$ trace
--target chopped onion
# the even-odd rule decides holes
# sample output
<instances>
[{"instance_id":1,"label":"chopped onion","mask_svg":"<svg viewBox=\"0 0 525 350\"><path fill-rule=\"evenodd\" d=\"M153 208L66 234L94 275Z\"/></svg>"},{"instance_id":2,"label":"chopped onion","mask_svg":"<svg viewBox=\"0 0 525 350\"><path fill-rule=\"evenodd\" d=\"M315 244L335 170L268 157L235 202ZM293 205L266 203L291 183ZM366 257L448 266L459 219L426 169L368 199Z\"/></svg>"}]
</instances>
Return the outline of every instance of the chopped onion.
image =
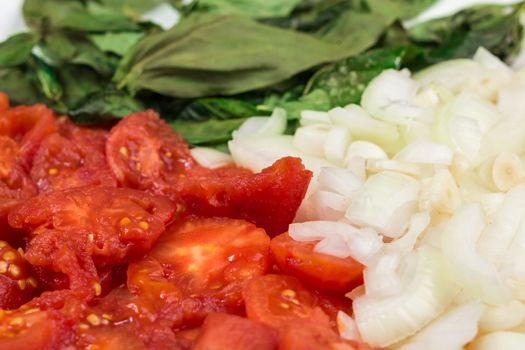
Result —
<instances>
[{"instance_id":1,"label":"chopped onion","mask_svg":"<svg viewBox=\"0 0 525 350\"><path fill-rule=\"evenodd\" d=\"M308 221L310 222L298 223L294 223L289 226L289 234L294 240L301 241L310 241L321 240L331 234L343 236L357 231L357 228L345 223L330 221Z\"/></svg>"},{"instance_id":2,"label":"chopped onion","mask_svg":"<svg viewBox=\"0 0 525 350\"><path fill-rule=\"evenodd\" d=\"M481 149L479 153L484 157L482 160L496 155L502 153L514 153L518 154L522 153L525 148L525 125L521 116L513 116L511 115L506 118L501 120L490 130L484 136Z\"/></svg>"},{"instance_id":3,"label":"chopped onion","mask_svg":"<svg viewBox=\"0 0 525 350\"><path fill-rule=\"evenodd\" d=\"M350 235L350 233L343 236L344 240L352 258L364 265L369 265L374 257L379 253L383 243L382 237L374 230L370 228L364 228L353 231Z\"/></svg>"},{"instance_id":4,"label":"chopped onion","mask_svg":"<svg viewBox=\"0 0 525 350\"><path fill-rule=\"evenodd\" d=\"M525 177L525 168L519 156L513 153L499 153L494 160L491 173L493 182L496 188L501 191L507 191L523 182Z\"/></svg>"},{"instance_id":5,"label":"chopped onion","mask_svg":"<svg viewBox=\"0 0 525 350\"><path fill-rule=\"evenodd\" d=\"M383 171L392 171L418 177L422 175L422 169L418 165L404 162L395 160L368 160L366 163L366 169L371 172L375 173Z\"/></svg>"},{"instance_id":6,"label":"chopped onion","mask_svg":"<svg viewBox=\"0 0 525 350\"><path fill-rule=\"evenodd\" d=\"M361 338L358 331L357 326L354 319L343 311L339 311L337 315L337 325L339 333L341 337L347 340L361 342Z\"/></svg>"},{"instance_id":7,"label":"chopped onion","mask_svg":"<svg viewBox=\"0 0 525 350\"><path fill-rule=\"evenodd\" d=\"M342 165L344 161L347 149L351 141L351 137L349 132L346 127L339 126L331 127L327 135L323 150L324 150L324 157L335 164Z\"/></svg>"},{"instance_id":8,"label":"chopped onion","mask_svg":"<svg viewBox=\"0 0 525 350\"><path fill-rule=\"evenodd\" d=\"M352 197L361 189L364 184L365 183L351 171L347 169L335 167L326 167L321 169L318 179L319 189L336 193L352 200Z\"/></svg>"},{"instance_id":9,"label":"chopped onion","mask_svg":"<svg viewBox=\"0 0 525 350\"><path fill-rule=\"evenodd\" d=\"M396 253L402 255L407 254L414 249L416 242L418 238L424 231L430 223L430 216L428 212L424 212L415 214L411 217L409 226L408 230L404 235L390 243L384 245L384 252Z\"/></svg>"},{"instance_id":10,"label":"chopped onion","mask_svg":"<svg viewBox=\"0 0 525 350\"><path fill-rule=\"evenodd\" d=\"M401 138L397 127L388 123L371 118L360 106L354 105L350 105L343 108L337 107L328 112L331 119L334 124L344 126L349 129L351 134L354 139L371 141L379 145L389 152L397 151L400 147Z\"/></svg>"},{"instance_id":11,"label":"chopped onion","mask_svg":"<svg viewBox=\"0 0 525 350\"><path fill-rule=\"evenodd\" d=\"M481 331L486 332L491 332L503 330L508 330L518 326L525 320L525 305L517 300L513 300L508 303L498 306L488 306L485 310L480 320L479 325Z\"/></svg>"},{"instance_id":12,"label":"chopped onion","mask_svg":"<svg viewBox=\"0 0 525 350\"><path fill-rule=\"evenodd\" d=\"M201 165L208 168L213 169L219 168L228 165L233 164L233 158L229 154L215 150L215 149L204 147L195 147L190 150L192 157Z\"/></svg>"},{"instance_id":13,"label":"chopped onion","mask_svg":"<svg viewBox=\"0 0 525 350\"><path fill-rule=\"evenodd\" d=\"M307 199L306 206L305 220L318 220L322 219L331 220L338 220L344 217L345 213L348 208L350 201L350 199L339 194L328 191L319 190L312 193L312 195Z\"/></svg>"},{"instance_id":14,"label":"chopped onion","mask_svg":"<svg viewBox=\"0 0 525 350\"><path fill-rule=\"evenodd\" d=\"M449 147L445 145L426 142L416 142L408 145L395 155L394 159L399 161L411 163L432 164L452 165L453 153Z\"/></svg>"},{"instance_id":15,"label":"chopped onion","mask_svg":"<svg viewBox=\"0 0 525 350\"><path fill-rule=\"evenodd\" d=\"M307 110L301 111L300 125L305 126L320 124L331 124L331 120L327 112L323 112Z\"/></svg>"},{"instance_id":16,"label":"chopped onion","mask_svg":"<svg viewBox=\"0 0 525 350\"><path fill-rule=\"evenodd\" d=\"M400 293L384 298L375 298L366 294L355 299L353 306L357 326L364 341L373 346L386 347L412 335L429 323L447 308L456 292L456 288L450 278L442 257L438 250L427 247L418 249L413 259L407 259L408 266L401 272L403 289Z\"/></svg>"},{"instance_id":17,"label":"chopped onion","mask_svg":"<svg viewBox=\"0 0 525 350\"><path fill-rule=\"evenodd\" d=\"M233 132L233 138L237 139L241 138L266 137L279 135L284 133L287 123L286 110L279 108L275 108L271 116L269 117L252 117L246 120L237 131Z\"/></svg>"},{"instance_id":18,"label":"chopped onion","mask_svg":"<svg viewBox=\"0 0 525 350\"><path fill-rule=\"evenodd\" d=\"M326 141L329 133L329 127L324 125L316 124L318 125L313 125L301 127L296 130L293 140L293 146L298 150L306 154L318 157L325 157L324 146Z\"/></svg>"},{"instance_id":19,"label":"chopped onion","mask_svg":"<svg viewBox=\"0 0 525 350\"><path fill-rule=\"evenodd\" d=\"M510 292L509 288L505 286L495 266L478 255L476 251L476 243L486 223L483 212L479 204L466 204L458 209L443 231L442 238L442 247L444 256L450 267L451 274L457 284L461 286L472 295L489 304L496 305L510 301Z\"/></svg>"},{"instance_id":20,"label":"chopped onion","mask_svg":"<svg viewBox=\"0 0 525 350\"><path fill-rule=\"evenodd\" d=\"M329 234L327 236L314 246L314 252L326 254L345 259L351 255L343 237L339 235L335 234Z\"/></svg>"},{"instance_id":21,"label":"chopped onion","mask_svg":"<svg viewBox=\"0 0 525 350\"><path fill-rule=\"evenodd\" d=\"M478 63L470 59L457 59L446 61L436 64L421 71L412 77L422 85L427 86L433 84L438 84L456 93L457 93L472 79L474 79L483 73L482 66Z\"/></svg>"},{"instance_id":22,"label":"chopped onion","mask_svg":"<svg viewBox=\"0 0 525 350\"><path fill-rule=\"evenodd\" d=\"M410 72L407 70L398 71L390 69L384 71L372 80L362 94L361 104L366 111L375 118L396 124L404 124L408 121L413 120L430 120L433 116L428 114L424 109L416 105L414 101L418 93L419 85L416 81L410 78Z\"/></svg>"},{"instance_id":23,"label":"chopped onion","mask_svg":"<svg viewBox=\"0 0 525 350\"><path fill-rule=\"evenodd\" d=\"M356 156L360 157L366 160L387 160L388 156L382 148L375 144L371 142L365 141L356 141L351 143L348 149L347 154L347 159L351 159Z\"/></svg>"},{"instance_id":24,"label":"chopped onion","mask_svg":"<svg viewBox=\"0 0 525 350\"><path fill-rule=\"evenodd\" d=\"M498 331L500 332L495 332L484 335L475 340L473 343L468 346L468 350L521 350L525 349L525 334L516 332L504 331Z\"/></svg>"},{"instance_id":25,"label":"chopped onion","mask_svg":"<svg viewBox=\"0 0 525 350\"><path fill-rule=\"evenodd\" d=\"M461 349L477 335L477 324L484 310L484 306L476 302L472 302L457 306L435 320L399 348L401 350L446 350Z\"/></svg>"},{"instance_id":26,"label":"chopped onion","mask_svg":"<svg viewBox=\"0 0 525 350\"><path fill-rule=\"evenodd\" d=\"M460 205L462 200L460 191L451 173L446 168L438 170L431 178L429 178L422 180L421 192L419 200L419 206L421 210L434 210L438 212L452 214Z\"/></svg>"},{"instance_id":27,"label":"chopped onion","mask_svg":"<svg viewBox=\"0 0 525 350\"><path fill-rule=\"evenodd\" d=\"M394 238L401 236L408 224L410 217L414 214L417 209L417 204L419 189L419 182L411 177L397 173L388 171L384 171L371 176L366 182L362 190L353 200L345 216L352 222L361 226L370 226L377 230L385 236Z\"/></svg>"},{"instance_id":28,"label":"chopped onion","mask_svg":"<svg viewBox=\"0 0 525 350\"><path fill-rule=\"evenodd\" d=\"M374 262L364 270L364 284L367 296L372 298L383 298L397 294L402 291L403 287L401 279L397 272L400 263L401 255L394 253L380 254Z\"/></svg>"}]
</instances>

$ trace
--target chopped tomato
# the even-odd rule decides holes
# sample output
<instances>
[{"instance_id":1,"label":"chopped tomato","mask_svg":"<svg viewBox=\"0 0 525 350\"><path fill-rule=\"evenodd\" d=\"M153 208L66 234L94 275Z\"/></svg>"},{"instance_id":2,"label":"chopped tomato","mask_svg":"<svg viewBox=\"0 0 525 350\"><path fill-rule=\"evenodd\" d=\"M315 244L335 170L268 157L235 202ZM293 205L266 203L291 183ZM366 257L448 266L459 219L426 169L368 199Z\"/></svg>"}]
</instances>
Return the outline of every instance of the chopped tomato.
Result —
<instances>
[{"instance_id":1,"label":"chopped tomato","mask_svg":"<svg viewBox=\"0 0 525 350\"><path fill-rule=\"evenodd\" d=\"M16 311L1 311L3 315L0 319L0 349L32 350L53 349L59 349L69 339L72 334L71 328L63 315L58 311L53 310L43 311L37 308L31 309L24 308Z\"/></svg>"},{"instance_id":2,"label":"chopped tomato","mask_svg":"<svg viewBox=\"0 0 525 350\"><path fill-rule=\"evenodd\" d=\"M255 276L261 275L267 270L269 238L264 231L245 221L222 218L205 218L189 217L170 226L157 242L147 259L130 265L128 272L128 285L131 291L140 295L146 295L157 300L164 299L176 299L179 290L181 301L167 303L176 322L191 325L200 323L207 313L214 311L229 312L238 312L242 306L241 290L246 281ZM150 293L159 293L155 296Z\"/></svg>"},{"instance_id":3,"label":"chopped tomato","mask_svg":"<svg viewBox=\"0 0 525 350\"><path fill-rule=\"evenodd\" d=\"M96 295L101 291L95 267L113 266L144 255L164 230L167 222L171 220L176 209L175 204L163 197L146 194L142 192L128 189L105 187L85 187L52 192L32 198L10 213L9 222L13 227L28 230L32 234L27 247L26 257L32 264L68 275L70 286L74 288L93 286Z\"/></svg>"},{"instance_id":4,"label":"chopped tomato","mask_svg":"<svg viewBox=\"0 0 525 350\"><path fill-rule=\"evenodd\" d=\"M4 93L0 92L0 112L2 112L8 109L9 107L9 101L8 96Z\"/></svg>"},{"instance_id":5,"label":"chopped tomato","mask_svg":"<svg viewBox=\"0 0 525 350\"><path fill-rule=\"evenodd\" d=\"M42 141L48 136L55 132L57 128L53 112L47 106L40 104L30 106L19 106L0 112L0 135L9 137L13 139L19 144L22 163L26 169L30 168L35 154Z\"/></svg>"},{"instance_id":6,"label":"chopped tomato","mask_svg":"<svg viewBox=\"0 0 525 350\"><path fill-rule=\"evenodd\" d=\"M232 168L213 170L201 168L195 168L188 171L187 176L173 183L167 194L174 198L179 198L187 207L189 212L204 216L223 216L247 220L264 229L272 236L285 232L295 216L297 210L306 192L312 173L304 168L299 158L288 157L279 160L258 174L251 174L245 170Z\"/></svg>"},{"instance_id":7,"label":"chopped tomato","mask_svg":"<svg viewBox=\"0 0 525 350\"><path fill-rule=\"evenodd\" d=\"M0 309L13 309L20 306L31 298L37 287L37 280L31 275L29 265L22 256L23 251L16 250L4 241L0 241Z\"/></svg>"},{"instance_id":8,"label":"chopped tomato","mask_svg":"<svg viewBox=\"0 0 525 350\"><path fill-rule=\"evenodd\" d=\"M277 343L278 333L273 329L264 325L239 316L217 313L211 313L206 318L203 324L200 335L197 339L193 350L272 350L277 349Z\"/></svg>"},{"instance_id":9,"label":"chopped tomato","mask_svg":"<svg viewBox=\"0 0 525 350\"><path fill-rule=\"evenodd\" d=\"M106 146L106 151L109 165L120 184L137 189L154 189L160 191L170 183L176 181L179 175L185 173L190 167L197 165L190 154L188 146L181 137L177 134L154 112L150 110L149 111L133 114L127 117L117 124L111 131Z\"/></svg>"},{"instance_id":10,"label":"chopped tomato","mask_svg":"<svg viewBox=\"0 0 525 350\"><path fill-rule=\"evenodd\" d=\"M298 277L304 282L317 289L338 294L344 294L363 283L363 266L350 257L344 259L320 253L314 252L313 249L317 242L302 242L296 241L290 237L288 233L284 233L272 239L270 246L272 256L279 269L288 274Z\"/></svg>"},{"instance_id":11,"label":"chopped tomato","mask_svg":"<svg viewBox=\"0 0 525 350\"><path fill-rule=\"evenodd\" d=\"M58 120L58 128L59 132L51 135L42 143L36 154L31 172L31 176L41 192L93 185L116 186L116 180L106 161L105 152L105 144L107 137L107 131L79 127L70 122L66 117Z\"/></svg>"}]
</instances>

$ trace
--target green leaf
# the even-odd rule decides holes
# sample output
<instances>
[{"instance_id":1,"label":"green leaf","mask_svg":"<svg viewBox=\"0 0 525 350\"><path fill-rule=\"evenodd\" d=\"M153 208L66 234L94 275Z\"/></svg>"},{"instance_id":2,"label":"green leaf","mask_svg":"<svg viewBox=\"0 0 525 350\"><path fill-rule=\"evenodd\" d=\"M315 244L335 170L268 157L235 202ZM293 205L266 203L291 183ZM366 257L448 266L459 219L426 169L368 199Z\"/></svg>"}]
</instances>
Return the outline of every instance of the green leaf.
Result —
<instances>
[{"instance_id":1,"label":"green leaf","mask_svg":"<svg viewBox=\"0 0 525 350\"><path fill-rule=\"evenodd\" d=\"M406 20L414 17L435 3L437 0L366 0L372 13L382 14L383 16L391 19L391 22L398 19Z\"/></svg>"},{"instance_id":2,"label":"green leaf","mask_svg":"<svg viewBox=\"0 0 525 350\"><path fill-rule=\"evenodd\" d=\"M120 91L100 91L87 96L77 107L69 111L69 114L75 121L83 123L98 123L117 118L122 118L132 113L144 110L145 108L143 104L130 96Z\"/></svg>"},{"instance_id":3,"label":"green leaf","mask_svg":"<svg viewBox=\"0 0 525 350\"><path fill-rule=\"evenodd\" d=\"M128 52L132 46L138 42L144 35L143 33L139 32L108 32L103 34L93 34L88 36L93 43L102 51L106 52L110 52L120 56L124 56Z\"/></svg>"},{"instance_id":4,"label":"green leaf","mask_svg":"<svg viewBox=\"0 0 525 350\"><path fill-rule=\"evenodd\" d=\"M69 65L64 65L57 71L59 80L62 86L63 90L62 102L70 108L73 108L78 106L80 102L93 93L103 90L107 82L99 75L91 69L85 66Z\"/></svg>"},{"instance_id":5,"label":"green leaf","mask_svg":"<svg viewBox=\"0 0 525 350\"><path fill-rule=\"evenodd\" d=\"M6 67L15 66L25 63L29 59L32 50L34 46L38 40L35 36L30 33L21 33L15 35L0 43L0 66Z\"/></svg>"},{"instance_id":6,"label":"green leaf","mask_svg":"<svg viewBox=\"0 0 525 350\"><path fill-rule=\"evenodd\" d=\"M90 2L89 6L85 6L83 1L77 0L24 0L23 11L24 18L27 24L43 34L50 28L61 29L61 28L92 32L138 30L139 26L130 18L118 12L105 10L100 5Z\"/></svg>"},{"instance_id":7,"label":"green leaf","mask_svg":"<svg viewBox=\"0 0 525 350\"><path fill-rule=\"evenodd\" d=\"M284 80L298 73L323 63L336 60L349 55L345 49L316 39L308 35L260 24L248 18L228 15L202 14L189 16L178 25L166 32L148 36L135 46L122 60L114 79L121 88L125 86L133 93L142 90L150 90L165 95L176 97L189 98L218 95L230 95L262 88Z\"/></svg>"},{"instance_id":8,"label":"green leaf","mask_svg":"<svg viewBox=\"0 0 525 350\"><path fill-rule=\"evenodd\" d=\"M102 5L116 12L121 13L127 16L132 18L139 19L142 14L163 3L167 1L164 0L99 0Z\"/></svg>"},{"instance_id":9,"label":"green leaf","mask_svg":"<svg viewBox=\"0 0 525 350\"><path fill-rule=\"evenodd\" d=\"M62 87L58 79L58 77L54 69L50 66L43 60L36 56L32 57L35 73L36 79L38 83L38 86L43 95L48 99L54 102L58 102L61 98L63 93Z\"/></svg>"},{"instance_id":10,"label":"green leaf","mask_svg":"<svg viewBox=\"0 0 525 350\"><path fill-rule=\"evenodd\" d=\"M178 114L178 118L189 120L206 120L211 118L220 119L245 118L253 116L257 113L256 103L250 101L233 98L224 98L218 97L216 98L203 98L194 101L185 108Z\"/></svg>"},{"instance_id":11,"label":"green leaf","mask_svg":"<svg viewBox=\"0 0 525 350\"><path fill-rule=\"evenodd\" d=\"M256 107L260 111L266 112L269 114L277 107L284 109L287 113L287 118L290 120L298 120L300 117L301 111L306 110L324 111L329 110L332 106L330 99L326 91L320 89L316 89L305 95L295 98L290 98L286 96L279 97L281 96L272 95L267 98L264 103Z\"/></svg>"},{"instance_id":12,"label":"green leaf","mask_svg":"<svg viewBox=\"0 0 525 350\"><path fill-rule=\"evenodd\" d=\"M363 54L342 60L334 64L327 66L320 70L311 78L306 89L307 93L318 90L324 91L328 94L331 106L343 106L353 103L359 103L363 92L366 87L371 80L384 70L390 68L399 69L406 53L406 49L402 48L396 49L381 49L373 50Z\"/></svg>"},{"instance_id":13,"label":"green leaf","mask_svg":"<svg viewBox=\"0 0 525 350\"><path fill-rule=\"evenodd\" d=\"M16 104L32 104L43 101L43 97L38 90L31 77L31 74L19 67L15 67L13 68L0 68L0 90L8 95L11 103Z\"/></svg>"},{"instance_id":14,"label":"green leaf","mask_svg":"<svg viewBox=\"0 0 525 350\"><path fill-rule=\"evenodd\" d=\"M190 144L197 145L214 145L224 143L231 139L232 132L239 128L242 123L246 120L245 118L231 119L226 119L220 120L214 118L203 121L176 120L170 123L173 129L182 135Z\"/></svg>"},{"instance_id":15,"label":"green leaf","mask_svg":"<svg viewBox=\"0 0 525 350\"><path fill-rule=\"evenodd\" d=\"M111 76L114 72L118 63L118 59L103 52L80 34L75 34L58 31L59 32L53 32L46 36L44 43L40 46L45 55L51 59L55 65L68 64L72 64L85 65L90 67L100 74L106 76Z\"/></svg>"},{"instance_id":16,"label":"green leaf","mask_svg":"<svg viewBox=\"0 0 525 350\"><path fill-rule=\"evenodd\" d=\"M284 17L288 16L301 0L199 0L196 4L194 11L219 13L224 14L229 14L246 15L255 18L261 18Z\"/></svg>"},{"instance_id":17,"label":"green leaf","mask_svg":"<svg viewBox=\"0 0 525 350\"><path fill-rule=\"evenodd\" d=\"M326 26L320 29L317 33L323 40L350 48L352 54L357 54L374 45L381 36L385 30L390 25L391 20L381 14L373 13L358 12L353 10L347 10L340 15L337 19Z\"/></svg>"}]
</instances>

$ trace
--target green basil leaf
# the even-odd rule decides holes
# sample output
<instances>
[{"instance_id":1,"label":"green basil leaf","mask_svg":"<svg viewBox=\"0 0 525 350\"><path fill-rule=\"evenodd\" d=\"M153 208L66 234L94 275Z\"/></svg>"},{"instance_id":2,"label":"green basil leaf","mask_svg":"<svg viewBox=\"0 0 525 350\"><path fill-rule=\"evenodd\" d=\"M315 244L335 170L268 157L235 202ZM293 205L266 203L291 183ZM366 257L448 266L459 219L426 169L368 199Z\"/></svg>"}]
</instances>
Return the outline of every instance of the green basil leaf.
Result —
<instances>
[{"instance_id":1,"label":"green basil leaf","mask_svg":"<svg viewBox=\"0 0 525 350\"><path fill-rule=\"evenodd\" d=\"M100 6L95 3L89 2L89 6L85 6L83 1L77 0L24 0L23 12L26 23L38 31L43 34L50 28L60 29L61 28L92 32L138 30L139 26L130 18L118 12L105 10Z\"/></svg>"},{"instance_id":2,"label":"green basil leaf","mask_svg":"<svg viewBox=\"0 0 525 350\"><path fill-rule=\"evenodd\" d=\"M249 16L255 18L261 18L284 17L288 16L301 0L198 0L195 6L194 11L219 13L224 14L240 14Z\"/></svg>"},{"instance_id":3,"label":"green basil leaf","mask_svg":"<svg viewBox=\"0 0 525 350\"><path fill-rule=\"evenodd\" d=\"M37 88L31 76L31 74L22 68L18 67L11 68L0 68L0 90L8 95L11 103L14 104L32 104L43 101L43 97Z\"/></svg>"},{"instance_id":4,"label":"green basil leaf","mask_svg":"<svg viewBox=\"0 0 525 350\"><path fill-rule=\"evenodd\" d=\"M308 93L312 91L320 90L325 91L328 95L332 106L342 106L353 103L359 103L363 92L370 81L384 70L390 68L399 69L406 53L406 49L402 48L396 49L379 49L370 51L363 54L348 58L327 66L320 70L312 77L307 86L306 91Z\"/></svg>"},{"instance_id":5,"label":"green basil leaf","mask_svg":"<svg viewBox=\"0 0 525 350\"><path fill-rule=\"evenodd\" d=\"M43 60L37 56L33 56L32 60L33 60L36 79L37 79L39 89L46 98L54 102L60 101L63 93L62 87L58 79L58 77L54 69L50 66Z\"/></svg>"},{"instance_id":6,"label":"green basil leaf","mask_svg":"<svg viewBox=\"0 0 525 350\"><path fill-rule=\"evenodd\" d=\"M191 145L214 145L224 143L231 139L231 134L246 120L245 118L231 119L227 119L219 120L214 118L203 121L176 120L170 123L171 127L185 138Z\"/></svg>"},{"instance_id":7,"label":"green basil leaf","mask_svg":"<svg viewBox=\"0 0 525 350\"><path fill-rule=\"evenodd\" d=\"M287 113L287 118L290 120L298 120L300 117L301 111L305 110L326 111L333 107L329 96L327 92L320 89L316 89L305 95L295 98L289 98L286 96L281 97L272 95L267 98L263 104L256 106L258 110L269 114L277 107L284 109Z\"/></svg>"},{"instance_id":8,"label":"green basil leaf","mask_svg":"<svg viewBox=\"0 0 525 350\"><path fill-rule=\"evenodd\" d=\"M383 15L384 17L391 18L392 22L398 19L409 19L414 17L435 3L437 0L366 0L371 12Z\"/></svg>"},{"instance_id":9,"label":"green basil leaf","mask_svg":"<svg viewBox=\"0 0 525 350\"><path fill-rule=\"evenodd\" d=\"M139 19L142 14L163 3L167 1L164 0L99 0L102 5L116 12L121 13L127 16L132 18Z\"/></svg>"},{"instance_id":10,"label":"green basil leaf","mask_svg":"<svg viewBox=\"0 0 525 350\"><path fill-rule=\"evenodd\" d=\"M106 52L110 52L120 56L124 56L131 48L135 44L145 35L140 32L108 32L103 34L93 34L88 36L91 41L102 51Z\"/></svg>"},{"instance_id":11,"label":"green basil leaf","mask_svg":"<svg viewBox=\"0 0 525 350\"><path fill-rule=\"evenodd\" d=\"M98 123L118 118L122 118L132 113L144 110L145 108L142 103L128 95L120 91L99 91L88 96L79 103L77 107L70 110L69 114L75 121L83 123Z\"/></svg>"},{"instance_id":12,"label":"green basil leaf","mask_svg":"<svg viewBox=\"0 0 525 350\"><path fill-rule=\"evenodd\" d=\"M59 80L63 90L62 102L70 108L73 108L78 106L80 102L93 93L103 90L107 82L99 75L94 71L88 67L75 65L62 65L58 71L57 70Z\"/></svg>"},{"instance_id":13,"label":"green basil leaf","mask_svg":"<svg viewBox=\"0 0 525 350\"><path fill-rule=\"evenodd\" d=\"M6 67L15 66L25 63L29 59L32 50L38 40L35 36L30 33L21 33L15 35L0 43L0 66Z\"/></svg>"},{"instance_id":14,"label":"green basil leaf","mask_svg":"<svg viewBox=\"0 0 525 350\"><path fill-rule=\"evenodd\" d=\"M133 93L142 90L150 90L167 96L190 98L218 95L230 95L258 89L280 82L314 66L339 59L348 55L347 50L301 33L276 28L258 23L248 18L228 15L200 14L187 17L178 25L166 32L148 36L136 45L122 60L114 79L120 87L126 87Z\"/></svg>"},{"instance_id":15,"label":"green basil leaf","mask_svg":"<svg viewBox=\"0 0 525 350\"><path fill-rule=\"evenodd\" d=\"M224 98L219 97L215 98L207 98L197 99L183 109L178 115L178 119L203 121L211 118L220 119L245 118L253 116L257 114L256 103L247 100L243 100L236 98Z\"/></svg>"}]
</instances>

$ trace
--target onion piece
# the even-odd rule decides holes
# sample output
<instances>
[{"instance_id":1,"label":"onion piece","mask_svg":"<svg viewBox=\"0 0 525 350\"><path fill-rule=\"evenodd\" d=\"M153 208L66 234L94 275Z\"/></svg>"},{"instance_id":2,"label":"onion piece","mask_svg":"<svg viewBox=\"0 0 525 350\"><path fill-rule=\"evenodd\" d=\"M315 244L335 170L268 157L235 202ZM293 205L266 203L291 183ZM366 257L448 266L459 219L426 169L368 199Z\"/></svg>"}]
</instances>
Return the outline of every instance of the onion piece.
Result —
<instances>
[{"instance_id":1,"label":"onion piece","mask_svg":"<svg viewBox=\"0 0 525 350\"><path fill-rule=\"evenodd\" d=\"M360 342L362 341L354 319L343 311L339 311L337 315L337 319L336 319L339 335L344 339L352 341Z\"/></svg>"},{"instance_id":2,"label":"onion piece","mask_svg":"<svg viewBox=\"0 0 525 350\"><path fill-rule=\"evenodd\" d=\"M353 200L345 216L349 220L354 223L361 226L369 226L377 230L385 236L394 238L401 236L408 224L410 217L416 212L419 189L419 182L413 178L399 173L387 171L383 171L369 177L360 193Z\"/></svg>"},{"instance_id":3,"label":"onion piece","mask_svg":"<svg viewBox=\"0 0 525 350\"><path fill-rule=\"evenodd\" d=\"M312 193L312 195L306 200L305 209L305 219L310 220L338 220L344 217L345 213L348 208L350 201L350 199L339 194L328 191L319 190Z\"/></svg>"},{"instance_id":4,"label":"onion piece","mask_svg":"<svg viewBox=\"0 0 525 350\"><path fill-rule=\"evenodd\" d=\"M434 164L451 165L453 160L453 153L449 146L427 142L416 142L408 145L395 155L394 159L402 162L426 164Z\"/></svg>"},{"instance_id":5,"label":"onion piece","mask_svg":"<svg viewBox=\"0 0 525 350\"><path fill-rule=\"evenodd\" d=\"M422 175L422 168L415 164L394 160L368 160L366 163L366 169L371 172L377 173L383 171L392 171L418 177Z\"/></svg>"},{"instance_id":6,"label":"onion piece","mask_svg":"<svg viewBox=\"0 0 525 350\"><path fill-rule=\"evenodd\" d=\"M461 349L476 336L478 330L477 324L484 310L484 306L476 302L472 302L455 307L435 320L423 329L398 349L403 350L419 350L424 349L428 350Z\"/></svg>"},{"instance_id":7,"label":"onion piece","mask_svg":"<svg viewBox=\"0 0 525 350\"><path fill-rule=\"evenodd\" d=\"M233 158L229 154L216 150L212 148L202 147L195 147L190 150L192 157L201 165L210 169L214 169L233 164Z\"/></svg>"},{"instance_id":8,"label":"onion piece","mask_svg":"<svg viewBox=\"0 0 525 350\"><path fill-rule=\"evenodd\" d=\"M430 216L428 212L424 212L415 214L411 217L408 231L404 235L397 239L389 243L384 245L383 252L392 253L396 253L401 255L405 255L414 249L416 243L418 238L425 230L429 226L430 222Z\"/></svg>"},{"instance_id":9,"label":"onion piece","mask_svg":"<svg viewBox=\"0 0 525 350\"><path fill-rule=\"evenodd\" d=\"M470 59L455 59L442 62L431 66L417 73L413 77L417 82L424 86L427 86L433 84L438 84L451 91L457 93L472 79L474 79L483 73L482 65Z\"/></svg>"},{"instance_id":10,"label":"onion piece","mask_svg":"<svg viewBox=\"0 0 525 350\"><path fill-rule=\"evenodd\" d=\"M344 259L351 255L350 250L349 250L343 237L339 235L335 234L329 234L323 239L315 245L313 251L315 252L329 255Z\"/></svg>"},{"instance_id":11,"label":"onion piece","mask_svg":"<svg viewBox=\"0 0 525 350\"><path fill-rule=\"evenodd\" d=\"M354 300L353 306L356 323L364 341L373 346L384 347L391 345L414 334L439 315L447 308L457 290L452 282L439 250L427 247L422 247L416 252L412 259L406 259L406 267L401 271L403 291L395 295L384 298L376 298L366 295L358 297Z\"/></svg>"},{"instance_id":12,"label":"onion piece","mask_svg":"<svg viewBox=\"0 0 525 350\"><path fill-rule=\"evenodd\" d=\"M325 156L324 149L324 145L327 140L329 132L329 127L325 125L319 124L314 125L306 126L298 128L295 133L293 137L293 146L298 150L303 153L314 156L322 158Z\"/></svg>"},{"instance_id":13,"label":"onion piece","mask_svg":"<svg viewBox=\"0 0 525 350\"><path fill-rule=\"evenodd\" d=\"M289 234L294 240L306 242L310 241L321 240L331 234L345 236L343 235L351 234L358 229L346 223L330 221L308 221L310 222L298 223L294 223L289 226Z\"/></svg>"},{"instance_id":14,"label":"onion piece","mask_svg":"<svg viewBox=\"0 0 525 350\"><path fill-rule=\"evenodd\" d=\"M442 234L442 245L443 253L447 262L450 266L451 274L457 284L461 286L473 296L491 305L498 305L509 301L511 296L509 288L503 282L495 266L478 255L476 251L476 243L485 225L485 220L483 212L479 204L466 204L459 208L451 219L447 224Z\"/></svg>"},{"instance_id":15,"label":"onion piece","mask_svg":"<svg viewBox=\"0 0 525 350\"><path fill-rule=\"evenodd\" d=\"M438 170L431 178L422 179L421 193L419 199L419 206L421 210L433 210L442 213L452 214L460 205L462 200L460 191L455 180L449 170L447 168Z\"/></svg>"},{"instance_id":16,"label":"onion piece","mask_svg":"<svg viewBox=\"0 0 525 350\"><path fill-rule=\"evenodd\" d=\"M339 126L335 126L330 128L325 141L323 149L325 158L334 163L335 164L342 165L344 161L347 149L351 141L351 137L349 132L346 127Z\"/></svg>"},{"instance_id":17,"label":"onion piece","mask_svg":"<svg viewBox=\"0 0 525 350\"><path fill-rule=\"evenodd\" d=\"M287 123L286 111L281 108L275 108L271 116L269 117L252 117L248 119L242 124L238 130L233 133L233 139L245 138L246 137L250 138L257 137L266 137L279 135L284 133Z\"/></svg>"},{"instance_id":18,"label":"onion piece","mask_svg":"<svg viewBox=\"0 0 525 350\"><path fill-rule=\"evenodd\" d=\"M300 125L302 126L306 126L320 124L331 124L331 120L327 112L323 112L308 110L303 110L302 112L301 110Z\"/></svg>"},{"instance_id":19,"label":"onion piece","mask_svg":"<svg viewBox=\"0 0 525 350\"><path fill-rule=\"evenodd\" d=\"M506 304L498 306L488 306L485 310L479 322L480 331L485 332L491 332L511 329L520 325L525 319L525 305L517 300L513 300Z\"/></svg>"},{"instance_id":20,"label":"onion piece","mask_svg":"<svg viewBox=\"0 0 525 350\"><path fill-rule=\"evenodd\" d=\"M468 346L467 350L494 350L498 349L511 350L520 350L525 349L525 334L516 332L504 331L500 331L487 334L480 337L475 340Z\"/></svg>"},{"instance_id":21,"label":"onion piece","mask_svg":"<svg viewBox=\"0 0 525 350\"><path fill-rule=\"evenodd\" d=\"M321 169L318 179L319 189L336 193L348 198L351 200L354 195L361 189L364 184L364 182L351 171L347 169L335 167L326 167Z\"/></svg>"}]
</instances>

